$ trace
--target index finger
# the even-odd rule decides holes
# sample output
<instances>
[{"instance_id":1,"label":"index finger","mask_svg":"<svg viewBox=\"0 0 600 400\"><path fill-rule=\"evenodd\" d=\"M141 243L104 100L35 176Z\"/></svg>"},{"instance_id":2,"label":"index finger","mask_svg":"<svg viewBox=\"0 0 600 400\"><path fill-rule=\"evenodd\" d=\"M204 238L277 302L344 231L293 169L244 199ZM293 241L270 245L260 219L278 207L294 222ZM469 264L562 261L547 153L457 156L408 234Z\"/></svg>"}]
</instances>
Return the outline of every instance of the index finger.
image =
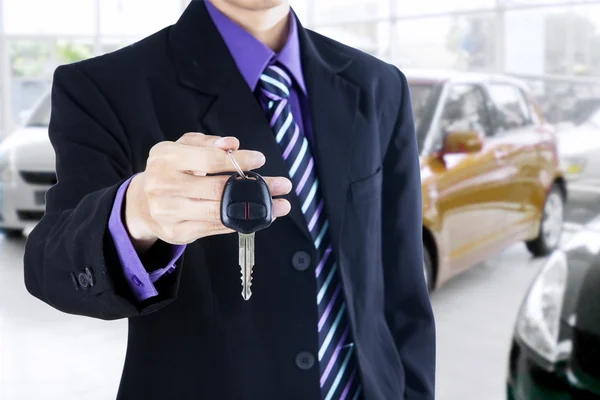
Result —
<instances>
[{"instance_id":1,"label":"index finger","mask_svg":"<svg viewBox=\"0 0 600 400\"><path fill-rule=\"evenodd\" d=\"M184 172L192 172L200 174L212 174L224 172L235 172L236 170L234 165L226 151L219 148L211 147L198 147L176 144L167 156L176 170ZM261 167L266 161L264 155L257 151L245 150L232 151L232 155L243 170L247 171Z\"/></svg>"}]
</instances>

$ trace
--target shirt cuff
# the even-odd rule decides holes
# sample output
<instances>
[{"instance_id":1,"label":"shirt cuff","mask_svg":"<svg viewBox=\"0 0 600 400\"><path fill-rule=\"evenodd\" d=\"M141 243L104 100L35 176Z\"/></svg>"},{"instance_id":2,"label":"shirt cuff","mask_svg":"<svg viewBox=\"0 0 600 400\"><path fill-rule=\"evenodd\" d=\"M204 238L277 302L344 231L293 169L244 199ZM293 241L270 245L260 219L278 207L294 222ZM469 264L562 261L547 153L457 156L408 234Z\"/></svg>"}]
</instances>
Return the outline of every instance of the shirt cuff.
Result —
<instances>
[{"instance_id":1,"label":"shirt cuff","mask_svg":"<svg viewBox=\"0 0 600 400\"><path fill-rule=\"evenodd\" d=\"M122 220L123 205L127 189L133 177L124 182L118 190L111 213L108 225L110 234L112 238L128 285L137 301L141 302L150 298L159 295L153 283L166 274L172 273L177 268L175 264L184 252L186 246L170 246L171 259L165 267L157 269L148 273L134 247L128 233Z\"/></svg>"}]
</instances>

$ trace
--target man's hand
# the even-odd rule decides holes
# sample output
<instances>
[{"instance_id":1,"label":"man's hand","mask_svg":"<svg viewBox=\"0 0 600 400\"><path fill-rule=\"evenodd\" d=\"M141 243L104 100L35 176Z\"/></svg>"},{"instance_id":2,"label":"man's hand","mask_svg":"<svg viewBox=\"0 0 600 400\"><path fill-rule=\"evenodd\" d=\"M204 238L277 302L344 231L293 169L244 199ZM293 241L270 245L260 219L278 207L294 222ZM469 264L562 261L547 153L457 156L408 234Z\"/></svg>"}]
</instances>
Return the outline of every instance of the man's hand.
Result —
<instances>
[{"instance_id":1,"label":"man's hand","mask_svg":"<svg viewBox=\"0 0 600 400\"><path fill-rule=\"evenodd\" d=\"M226 151L232 148L235 159L243 170L247 171L261 167L266 162L263 154L255 151L239 150L239 141L235 138L229 137L223 138L196 133L187 133L176 142L160 142L151 149L145 171L132 179L126 195L124 221L137 252L142 253L148 249L159 239L171 244L187 244L203 237L233 232L220 222L220 202L225 183L230 176L206 176L210 174L236 171ZM273 196L285 195L291 191L292 183L285 177L264 177ZM288 214L292 206L286 199L273 199L273 214L275 218Z\"/></svg>"}]
</instances>

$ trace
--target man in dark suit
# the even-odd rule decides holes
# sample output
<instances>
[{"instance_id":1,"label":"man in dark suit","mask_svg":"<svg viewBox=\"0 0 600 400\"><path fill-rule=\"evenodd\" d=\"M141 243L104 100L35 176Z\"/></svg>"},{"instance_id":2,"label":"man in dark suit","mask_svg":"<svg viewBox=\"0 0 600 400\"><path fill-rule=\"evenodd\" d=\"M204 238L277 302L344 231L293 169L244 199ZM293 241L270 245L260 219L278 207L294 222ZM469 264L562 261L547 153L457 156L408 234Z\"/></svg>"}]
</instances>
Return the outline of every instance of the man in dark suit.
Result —
<instances>
[{"instance_id":1,"label":"man in dark suit","mask_svg":"<svg viewBox=\"0 0 600 400\"><path fill-rule=\"evenodd\" d=\"M56 69L53 86L50 137L56 152L58 183L47 194L47 213L28 239L25 257L25 281L30 293L63 312L103 319L129 318L129 341L119 393L119 399L223 399L276 400L359 399L434 399L435 342L434 321L423 274L420 173L407 80L397 68L303 28L284 0L194 0L176 24L120 51ZM237 235L220 224L219 207L226 173L234 170L227 151L231 149L244 170L255 169L267 179L273 197L274 223L257 234L252 298L245 302L241 296Z\"/></svg>"}]
</instances>

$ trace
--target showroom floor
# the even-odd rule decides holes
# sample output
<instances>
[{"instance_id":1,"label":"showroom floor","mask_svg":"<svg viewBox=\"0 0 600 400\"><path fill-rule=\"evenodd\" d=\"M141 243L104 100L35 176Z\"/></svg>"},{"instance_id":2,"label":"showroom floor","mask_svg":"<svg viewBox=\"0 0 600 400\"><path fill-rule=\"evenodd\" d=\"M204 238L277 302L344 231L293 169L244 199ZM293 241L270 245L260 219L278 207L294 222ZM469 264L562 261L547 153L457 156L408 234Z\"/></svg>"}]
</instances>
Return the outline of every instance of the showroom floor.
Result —
<instances>
[{"instance_id":1,"label":"showroom floor","mask_svg":"<svg viewBox=\"0 0 600 400\"><path fill-rule=\"evenodd\" d=\"M23 240L6 240L0 237L0 400L62 400L67 399L90 400L107 400L115 397L124 356L126 321L106 322L63 314L36 300L25 291L22 272ZM522 245L517 245L496 256L449 282L431 296L436 316L438 337L437 400L505 400L504 388L507 355L514 322L518 308L529 285L544 260L532 260ZM573 196L568 208L564 243L587 221L600 213L600 190L582 187Z\"/></svg>"}]
</instances>

